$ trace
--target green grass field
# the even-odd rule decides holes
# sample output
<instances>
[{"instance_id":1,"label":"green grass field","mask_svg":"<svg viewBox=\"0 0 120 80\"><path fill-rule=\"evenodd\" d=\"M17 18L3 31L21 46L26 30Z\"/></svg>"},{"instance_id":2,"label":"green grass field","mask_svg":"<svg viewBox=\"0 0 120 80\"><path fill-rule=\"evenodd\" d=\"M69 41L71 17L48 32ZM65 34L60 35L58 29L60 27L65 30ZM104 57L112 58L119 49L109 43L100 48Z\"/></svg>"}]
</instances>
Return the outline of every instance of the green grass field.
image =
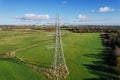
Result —
<instances>
[{"instance_id":1,"label":"green grass field","mask_svg":"<svg viewBox=\"0 0 120 80\"><path fill-rule=\"evenodd\" d=\"M53 46L54 44L54 40L51 40L55 37L49 35L54 33L55 32L39 31L32 31L32 32L28 30L29 31L19 30L15 30L13 31L0 31L0 54L2 54L8 51L13 51L18 49L23 48L36 44L41 44L38 46L29 48L16 52L16 56L21 58L29 62L30 63L36 64L37 66L44 67L49 67L51 64L53 52L53 49L51 48L47 48L47 46ZM100 54L103 49L103 45L102 47L100 36L100 33L74 33L67 31L62 31L65 36L63 36L64 51L67 65L69 69L70 73L67 79L68 80L82 80L94 78L98 78L100 76L97 76L91 73L90 70L84 65L92 65L94 61L99 61L99 59L92 57L87 56L91 54L95 55ZM0 79L5 80L47 80L43 74L39 73L24 65L16 62L16 61L9 59L0 59Z\"/></svg>"},{"instance_id":2,"label":"green grass field","mask_svg":"<svg viewBox=\"0 0 120 80\"><path fill-rule=\"evenodd\" d=\"M11 59L0 59L0 79L3 80L44 80L45 78L36 72L32 70L32 69L21 64L17 63Z\"/></svg>"}]
</instances>

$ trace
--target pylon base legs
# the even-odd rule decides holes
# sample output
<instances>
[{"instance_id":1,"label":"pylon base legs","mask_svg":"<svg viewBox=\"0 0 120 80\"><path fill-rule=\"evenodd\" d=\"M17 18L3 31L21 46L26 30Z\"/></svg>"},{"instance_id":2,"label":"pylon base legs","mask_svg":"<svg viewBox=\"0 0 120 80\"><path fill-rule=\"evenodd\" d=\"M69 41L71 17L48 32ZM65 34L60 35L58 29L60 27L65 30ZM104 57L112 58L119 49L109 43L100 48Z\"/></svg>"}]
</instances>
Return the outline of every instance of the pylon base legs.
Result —
<instances>
[{"instance_id":1,"label":"pylon base legs","mask_svg":"<svg viewBox=\"0 0 120 80\"><path fill-rule=\"evenodd\" d=\"M60 79L65 80L66 80L67 77L69 73L67 69L63 66L58 66L57 65L56 70L54 70L51 68L45 70L44 72L47 77L51 80L62 80ZM55 72L54 73L54 71L55 71Z\"/></svg>"}]
</instances>

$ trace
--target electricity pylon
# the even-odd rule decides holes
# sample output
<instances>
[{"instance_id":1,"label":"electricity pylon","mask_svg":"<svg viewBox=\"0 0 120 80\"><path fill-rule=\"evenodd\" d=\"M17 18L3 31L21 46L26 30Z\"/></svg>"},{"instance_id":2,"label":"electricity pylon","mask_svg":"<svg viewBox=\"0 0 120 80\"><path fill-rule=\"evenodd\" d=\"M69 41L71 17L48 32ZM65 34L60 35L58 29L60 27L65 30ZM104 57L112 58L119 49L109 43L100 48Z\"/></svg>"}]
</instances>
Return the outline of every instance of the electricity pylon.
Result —
<instances>
[{"instance_id":1,"label":"electricity pylon","mask_svg":"<svg viewBox=\"0 0 120 80\"><path fill-rule=\"evenodd\" d=\"M62 42L61 34L61 30L59 21L60 21L59 17L59 13L56 18L56 25L54 26L56 26L55 41L55 47L54 52L52 66L53 64L53 74L54 80L62 80L66 79L66 78L69 73L69 71L67 67L64 55L63 47Z\"/></svg>"}]
</instances>

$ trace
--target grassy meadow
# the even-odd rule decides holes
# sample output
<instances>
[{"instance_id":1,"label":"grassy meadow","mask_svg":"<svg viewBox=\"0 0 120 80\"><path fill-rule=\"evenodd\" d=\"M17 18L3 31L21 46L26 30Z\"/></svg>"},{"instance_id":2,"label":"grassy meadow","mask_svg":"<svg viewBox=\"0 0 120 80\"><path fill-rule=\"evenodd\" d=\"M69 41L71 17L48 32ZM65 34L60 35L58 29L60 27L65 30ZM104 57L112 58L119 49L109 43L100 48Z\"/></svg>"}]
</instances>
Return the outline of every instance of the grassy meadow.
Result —
<instances>
[{"instance_id":1,"label":"grassy meadow","mask_svg":"<svg viewBox=\"0 0 120 80\"><path fill-rule=\"evenodd\" d=\"M44 68L50 67L52 59L53 51L55 49L51 48L54 44L55 43L54 40L54 32L51 32L39 30L33 31L35 30L14 30L12 31L0 31L0 54L4 54L5 52L12 51L19 49L23 49L21 50L16 52L16 56L21 58L24 60L28 61L28 62ZM63 34L62 40L63 38L64 52L65 56L67 65L69 69L70 73L67 79L68 80L84 80L96 78L98 78L100 77L96 75L90 72L92 71L85 66L94 64L94 61L98 61L100 60L99 58L91 57L89 56L92 55L98 55L102 53L103 48L100 36L100 33L75 33L67 31L63 31L62 30ZM17 62L10 58L11 59L0 59L0 79L3 80L47 80L43 74L39 73L24 65ZM31 47L29 48L25 48L27 47L36 44L40 44L37 46Z\"/></svg>"}]
</instances>

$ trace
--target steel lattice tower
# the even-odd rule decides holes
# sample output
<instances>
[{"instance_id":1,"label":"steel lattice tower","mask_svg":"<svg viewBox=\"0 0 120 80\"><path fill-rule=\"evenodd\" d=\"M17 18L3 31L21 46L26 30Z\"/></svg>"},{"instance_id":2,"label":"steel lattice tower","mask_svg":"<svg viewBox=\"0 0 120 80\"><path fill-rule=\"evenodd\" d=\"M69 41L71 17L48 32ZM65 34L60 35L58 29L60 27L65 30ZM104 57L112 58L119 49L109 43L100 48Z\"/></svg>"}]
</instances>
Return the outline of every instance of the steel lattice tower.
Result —
<instances>
[{"instance_id":1,"label":"steel lattice tower","mask_svg":"<svg viewBox=\"0 0 120 80\"><path fill-rule=\"evenodd\" d=\"M60 25L59 20L60 22L59 17L59 13L56 18L56 27L55 40L55 46L54 53L53 58L54 56L53 60L53 64L52 62L53 66L53 72L54 80L60 80L63 79L61 80L66 79L67 75L69 74L69 70L68 70L64 56L63 45L62 44L61 31Z\"/></svg>"}]
</instances>

